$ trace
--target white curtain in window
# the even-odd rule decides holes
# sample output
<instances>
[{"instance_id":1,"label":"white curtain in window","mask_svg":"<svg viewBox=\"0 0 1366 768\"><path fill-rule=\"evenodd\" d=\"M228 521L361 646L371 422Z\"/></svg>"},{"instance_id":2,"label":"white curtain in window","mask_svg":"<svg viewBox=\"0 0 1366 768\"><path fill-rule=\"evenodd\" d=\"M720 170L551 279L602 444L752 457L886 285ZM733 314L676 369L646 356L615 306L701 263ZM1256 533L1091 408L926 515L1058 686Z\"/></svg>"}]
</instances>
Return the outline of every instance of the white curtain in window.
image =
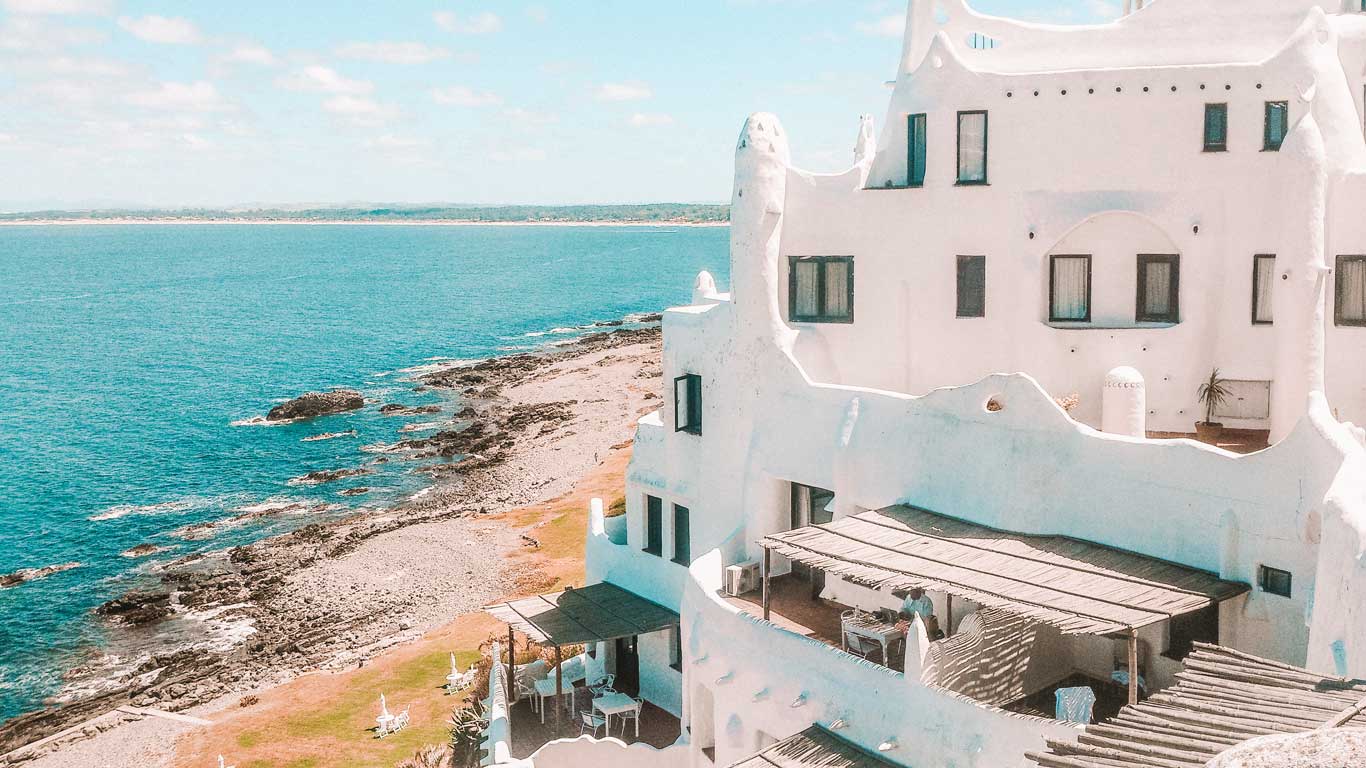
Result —
<instances>
[{"instance_id":1,"label":"white curtain in window","mask_svg":"<svg viewBox=\"0 0 1366 768\"><path fill-rule=\"evenodd\" d=\"M1145 316L1159 316L1171 314L1171 294L1172 264L1165 262L1147 262L1144 275L1145 287L1144 297L1145 301L1144 312Z\"/></svg>"},{"instance_id":2,"label":"white curtain in window","mask_svg":"<svg viewBox=\"0 0 1366 768\"><path fill-rule=\"evenodd\" d=\"M1366 260L1353 259L1349 260L1344 259L1341 263L1342 290L1339 299L1340 303L1339 314L1343 320L1358 322L1366 321Z\"/></svg>"},{"instance_id":3,"label":"white curtain in window","mask_svg":"<svg viewBox=\"0 0 1366 768\"><path fill-rule=\"evenodd\" d=\"M675 426L679 429L684 429L694 426L690 423L689 412L688 379L685 377L675 380Z\"/></svg>"},{"instance_id":4,"label":"white curtain in window","mask_svg":"<svg viewBox=\"0 0 1366 768\"><path fill-rule=\"evenodd\" d=\"M1088 314L1087 302L1088 260L1081 257L1059 257L1052 260L1052 282L1053 290L1051 312L1051 318L1059 320L1085 320Z\"/></svg>"},{"instance_id":5,"label":"white curtain in window","mask_svg":"<svg viewBox=\"0 0 1366 768\"><path fill-rule=\"evenodd\" d=\"M1256 287L1254 311L1254 321L1269 323L1273 321L1273 296L1275 273L1275 259L1259 257L1256 261Z\"/></svg>"},{"instance_id":6,"label":"white curtain in window","mask_svg":"<svg viewBox=\"0 0 1366 768\"><path fill-rule=\"evenodd\" d=\"M849 295L849 263L840 261L825 262L825 316L830 317L847 317L849 313L848 299Z\"/></svg>"},{"instance_id":7,"label":"white curtain in window","mask_svg":"<svg viewBox=\"0 0 1366 768\"><path fill-rule=\"evenodd\" d=\"M796 291L795 308L797 316L810 317L818 315L820 311L818 288L818 272L820 265L813 261L797 261L794 266L796 273Z\"/></svg>"},{"instance_id":8,"label":"white curtain in window","mask_svg":"<svg viewBox=\"0 0 1366 768\"><path fill-rule=\"evenodd\" d=\"M958 180L967 182L984 181L986 177L986 122L987 118L985 114L965 114L959 116L959 137Z\"/></svg>"}]
</instances>

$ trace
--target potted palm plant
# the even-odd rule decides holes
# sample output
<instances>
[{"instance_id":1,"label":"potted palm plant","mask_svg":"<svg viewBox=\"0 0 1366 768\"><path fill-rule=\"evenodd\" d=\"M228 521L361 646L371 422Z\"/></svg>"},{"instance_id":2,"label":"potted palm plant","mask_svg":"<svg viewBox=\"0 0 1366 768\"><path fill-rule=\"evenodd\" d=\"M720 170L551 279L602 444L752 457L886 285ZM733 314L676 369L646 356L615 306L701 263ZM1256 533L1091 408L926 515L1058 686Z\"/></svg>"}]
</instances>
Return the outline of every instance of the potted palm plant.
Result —
<instances>
[{"instance_id":1,"label":"potted palm plant","mask_svg":"<svg viewBox=\"0 0 1366 768\"><path fill-rule=\"evenodd\" d=\"M1221 377L1219 369L1215 367L1207 381L1200 385L1197 391L1199 402L1205 406L1205 420L1195 424L1198 440L1212 445L1217 444L1222 434L1223 424L1214 421L1214 411L1225 403L1233 396L1227 385L1227 381Z\"/></svg>"}]
</instances>

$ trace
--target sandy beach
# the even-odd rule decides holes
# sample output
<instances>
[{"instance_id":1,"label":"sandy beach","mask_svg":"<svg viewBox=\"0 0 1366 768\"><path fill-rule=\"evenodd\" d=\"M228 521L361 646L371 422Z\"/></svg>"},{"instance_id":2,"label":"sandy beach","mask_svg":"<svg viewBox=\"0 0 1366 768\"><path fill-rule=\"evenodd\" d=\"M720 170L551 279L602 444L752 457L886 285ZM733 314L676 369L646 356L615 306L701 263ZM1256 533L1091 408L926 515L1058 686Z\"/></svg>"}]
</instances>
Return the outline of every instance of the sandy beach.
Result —
<instances>
[{"instance_id":1,"label":"sandy beach","mask_svg":"<svg viewBox=\"0 0 1366 768\"><path fill-rule=\"evenodd\" d=\"M502 357L421 375L414 386L454 390L467 405L453 428L391 445L376 461L402 461L406 457L452 457L456 461L425 465L436 483L402 505L300 530L190 562L172 563L161 577L174 605L244 629L232 645L184 650L148 661L147 670L85 704L10 721L0 731L0 763L47 767L203 765L209 749L244 749L239 742L219 743L225 724L261 716L285 701L293 713L309 708L296 686L333 686L332 698L353 692L346 675L373 675L426 654L445 661L434 645L475 648L490 629L478 608L502 596L539 591L580 577L584 511L590 495L619 495L635 418L659 406L661 385L659 328L655 326L597 333L544 352ZM126 595L129 617L159 604L157 595ZM176 618L161 616L139 631ZM160 712L178 713L190 720L165 718ZM402 750L398 740L385 749Z\"/></svg>"}]
</instances>

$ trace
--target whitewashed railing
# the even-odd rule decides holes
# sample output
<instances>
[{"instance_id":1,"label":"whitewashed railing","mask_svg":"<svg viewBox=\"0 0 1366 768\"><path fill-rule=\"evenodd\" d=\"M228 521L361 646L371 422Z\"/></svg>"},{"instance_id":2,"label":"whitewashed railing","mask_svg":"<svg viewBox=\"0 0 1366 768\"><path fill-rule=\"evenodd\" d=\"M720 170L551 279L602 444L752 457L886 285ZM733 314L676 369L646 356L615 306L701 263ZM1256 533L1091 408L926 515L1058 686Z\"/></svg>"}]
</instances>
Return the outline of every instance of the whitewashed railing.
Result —
<instances>
[{"instance_id":1,"label":"whitewashed railing","mask_svg":"<svg viewBox=\"0 0 1366 768\"><path fill-rule=\"evenodd\" d=\"M485 703L485 710L488 716L488 725L484 734L483 747L486 751L486 755L481 762L482 766L498 765L511 762L511 716L507 690L508 683L507 668L502 661L500 644L496 642L492 646L491 651L493 662L490 672L488 699Z\"/></svg>"}]
</instances>

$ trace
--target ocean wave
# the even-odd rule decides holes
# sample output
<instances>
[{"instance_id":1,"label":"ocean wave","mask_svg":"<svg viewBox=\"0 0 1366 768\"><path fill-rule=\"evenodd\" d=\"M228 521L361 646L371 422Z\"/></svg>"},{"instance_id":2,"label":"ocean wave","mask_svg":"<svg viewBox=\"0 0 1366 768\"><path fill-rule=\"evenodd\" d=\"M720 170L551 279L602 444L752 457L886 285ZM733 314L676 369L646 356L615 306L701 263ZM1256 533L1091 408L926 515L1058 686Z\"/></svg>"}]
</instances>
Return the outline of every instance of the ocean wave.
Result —
<instances>
[{"instance_id":1,"label":"ocean wave","mask_svg":"<svg viewBox=\"0 0 1366 768\"><path fill-rule=\"evenodd\" d=\"M358 432L354 429L342 432L324 433L301 438L301 442L313 442L329 440L345 437L355 437Z\"/></svg>"},{"instance_id":2,"label":"ocean wave","mask_svg":"<svg viewBox=\"0 0 1366 768\"><path fill-rule=\"evenodd\" d=\"M444 421L434 421L430 422L417 422L406 424L399 429L400 433L422 432L433 431L450 425L450 422Z\"/></svg>"},{"instance_id":3,"label":"ocean wave","mask_svg":"<svg viewBox=\"0 0 1366 768\"><path fill-rule=\"evenodd\" d=\"M42 303L69 301L77 300L91 297L95 295L91 293L82 293L84 294L62 296L42 297L18 300L7 302L0 302L0 306L12 306Z\"/></svg>"},{"instance_id":4,"label":"ocean wave","mask_svg":"<svg viewBox=\"0 0 1366 768\"><path fill-rule=\"evenodd\" d=\"M292 420L280 420L272 421L263 416L258 415L248 418L235 420L230 422L230 426L236 427L253 426L264 426L269 427L286 425L292 423Z\"/></svg>"},{"instance_id":5,"label":"ocean wave","mask_svg":"<svg viewBox=\"0 0 1366 768\"><path fill-rule=\"evenodd\" d=\"M155 515L181 513L209 507L222 502L222 500L196 496L176 500L144 505L124 504L112 506L94 515L88 517L88 521L107 521L129 516Z\"/></svg>"}]
</instances>

